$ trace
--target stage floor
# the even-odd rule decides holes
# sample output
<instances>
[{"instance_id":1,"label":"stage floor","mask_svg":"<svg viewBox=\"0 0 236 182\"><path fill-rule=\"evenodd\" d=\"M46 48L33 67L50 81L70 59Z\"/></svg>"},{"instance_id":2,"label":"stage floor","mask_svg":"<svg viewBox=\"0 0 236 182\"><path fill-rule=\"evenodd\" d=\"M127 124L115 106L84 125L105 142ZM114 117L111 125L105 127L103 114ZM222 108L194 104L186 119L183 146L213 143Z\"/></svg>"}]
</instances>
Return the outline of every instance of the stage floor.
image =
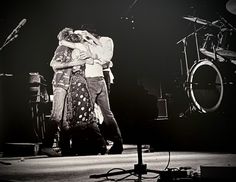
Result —
<instances>
[{"instance_id":1,"label":"stage floor","mask_svg":"<svg viewBox=\"0 0 236 182\"><path fill-rule=\"evenodd\" d=\"M67 181L71 182L74 181L88 182L111 181L104 178L95 179L91 179L90 175L105 173L114 168L113 172L120 171L118 168L126 170L134 169L134 164L138 164L138 157L136 147L135 145L125 145L123 154L115 155L80 156L50 158L45 155L21 157L4 157L0 158L0 181L51 181ZM170 154L168 151L154 152L149 152L148 147L143 145L142 148L142 158L143 164L146 164L148 169L162 171L165 169L169 161L168 169L176 170L185 167L189 167L188 173L193 173L200 174L200 166L232 167L236 165L236 154L227 153L197 152L171 151ZM153 173L149 173L146 175L142 175L144 181L157 181L157 178L153 179L152 178L158 175ZM115 176L111 176L112 179L119 179L127 175L117 175ZM121 181L130 181L130 179L138 179L135 175Z\"/></svg>"}]
</instances>

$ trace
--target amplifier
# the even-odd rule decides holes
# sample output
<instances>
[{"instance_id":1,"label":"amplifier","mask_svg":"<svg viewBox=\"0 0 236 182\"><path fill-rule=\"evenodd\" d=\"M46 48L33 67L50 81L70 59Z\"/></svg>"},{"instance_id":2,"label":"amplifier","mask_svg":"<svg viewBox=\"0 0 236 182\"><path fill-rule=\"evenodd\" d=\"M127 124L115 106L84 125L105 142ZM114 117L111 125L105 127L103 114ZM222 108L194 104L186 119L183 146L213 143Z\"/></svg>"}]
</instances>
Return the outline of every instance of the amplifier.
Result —
<instances>
[{"instance_id":1,"label":"amplifier","mask_svg":"<svg viewBox=\"0 0 236 182\"><path fill-rule=\"evenodd\" d=\"M30 102L46 102L50 99L49 98L46 87L46 81L43 76L36 72L37 73L29 73L29 86Z\"/></svg>"},{"instance_id":2,"label":"amplifier","mask_svg":"<svg viewBox=\"0 0 236 182\"><path fill-rule=\"evenodd\" d=\"M206 181L235 181L236 177L236 166L200 166L201 178Z\"/></svg>"},{"instance_id":3,"label":"amplifier","mask_svg":"<svg viewBox=\"0 0 236 182\"><path fill-rule=\"evenodd\" d=\"M42 75L41 75L37 72L35 73L29 73L29 83L32 84L36 84L34 85L39 84L46 85L46 81Z\"/></svg>"}]
</instances>

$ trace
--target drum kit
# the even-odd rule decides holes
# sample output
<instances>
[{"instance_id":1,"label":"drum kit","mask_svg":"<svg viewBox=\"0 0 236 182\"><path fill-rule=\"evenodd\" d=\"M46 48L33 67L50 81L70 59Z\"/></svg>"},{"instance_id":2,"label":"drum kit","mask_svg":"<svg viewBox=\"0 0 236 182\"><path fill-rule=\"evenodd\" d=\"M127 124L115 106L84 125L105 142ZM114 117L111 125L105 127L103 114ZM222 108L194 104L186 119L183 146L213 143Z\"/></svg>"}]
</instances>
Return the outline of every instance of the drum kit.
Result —
<instances>
[{"instance_id":1,"label":"drum kit","mask_svg":"<svg viewBox=\"0 0 236 182\"><path fill-rule=\"evenodd\" d=\"M229 49L229 41L232 35L236 32L236 28L228 22L225 18L221 17L217 20L212 22L201 18L190 16L186 16L182 18L194 23L194 31L176 43L183 43L183 51L185 63L186 77L184 84L184 89L187 93L187 96L189 100L189 107L186 112L196 111L200 113L208 113L217 112L232 113L235 107L236 103L236 52ZM187 52L187 40L190 36L194 36L197 55L197 60L189 67ZM200 47L198 42L199 36L203 36L203 42ZM233 10L228 8L232 14L236 14L236 8ZM200 34L201 30L205 30L204 35ZM196 30L196 25L200 25L202 26ZM205 56L202 60L201 56Z\"/></svg>"}]
</instances>

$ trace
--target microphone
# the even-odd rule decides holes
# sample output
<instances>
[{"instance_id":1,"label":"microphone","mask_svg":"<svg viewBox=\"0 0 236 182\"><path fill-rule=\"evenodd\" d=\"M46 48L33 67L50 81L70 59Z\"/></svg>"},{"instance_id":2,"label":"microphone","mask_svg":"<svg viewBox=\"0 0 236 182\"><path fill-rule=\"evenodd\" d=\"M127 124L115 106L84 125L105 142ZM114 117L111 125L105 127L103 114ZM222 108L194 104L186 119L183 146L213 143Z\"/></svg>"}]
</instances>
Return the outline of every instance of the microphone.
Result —
<instances>
[{"instance_id":1,"label":"microphone","mask_svg":"<svg viewBox=\"0 0 236 182\"><path fill-rule=\"evenodd\" d=\"M13 31L14 33L18 33L19 29L25 24L27 20L26 19L22 19L15 29Z\"/></svg>"},{"instance_id":2,"label":"microphone","mask_svg":"<svg viewBox=\"0 0 236 182\"><path fill-rule=\"evenodd\" d=\"M24 18L24 20L23 18L17 26L7 38L6 40L7 40L11 39L12 35L18 33L21 27L25 24L27 20Z\"/></svg>"},{"instance_id":3,"label":"microphone","mask_svg":"<svg viewBox=\"0 0 236 182\"><path fill-rule=\"evenodd\" d=\"M16 34L22 26L26 23L27 19L23 18L25 19L22 19L21 21L15 29L16 31Z\"/></svg>"}]
</instances>

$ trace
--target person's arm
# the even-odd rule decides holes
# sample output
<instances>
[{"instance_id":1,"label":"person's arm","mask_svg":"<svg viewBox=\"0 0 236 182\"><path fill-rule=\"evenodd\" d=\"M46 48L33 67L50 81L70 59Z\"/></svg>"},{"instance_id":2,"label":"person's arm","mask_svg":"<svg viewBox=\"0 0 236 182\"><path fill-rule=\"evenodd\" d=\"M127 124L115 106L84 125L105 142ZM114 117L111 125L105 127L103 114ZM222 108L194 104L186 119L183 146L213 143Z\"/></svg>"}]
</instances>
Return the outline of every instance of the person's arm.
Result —
<instances>
[{"instance_id":1,"label":"person's arm","mask_svg":"<svg viewBox=\"0 0 236 182\"><path fill-rule=\"evenodd\" d=\"M85 40L89 43L91 44L95 44L99 46L103 46L102 45L99 40L98 38L97 38L92 34L86 30L77 30L74 32L80 34L83 38Z\"/></svg>"},{"instance_id":2,"label":"person's arm","mask_svg":"<svg viewBox=\"0 0 236 182\"><path fill-rule=\"evenodd\" d=\"M100 47L99 49L100 49L97 54L98 58L98 60L97 60L99 64L103 65L108 64L112 65L111 58L112 60L114 48L114 44L112 39L108 37L102 37L101 36L100 41L102 45L101 49ZM96 60L95 61L96 63Z\"/></svg>"},{"instance_id":3,"label":"person's arm","mask_svg":"<svg viewBox=\"0 0 236 182\"><path fill-rule=\"evenodd\" d=\"M97 54L94 53L94 55L90 50L90 49L81 43L77 43L69 42L65 40L61 40L59 43L59 45L62 45L73 49L77 49L80 50L80 59L88 59L87 62L89 64L93 64L93 63L92 59L96 59L97 58Z\"/></svg>"},{"instance_id":4,"label":"person's arm","mask_svg":"<svg viewBox=\"0 0 236 182\"><path fill-rule=\"evenodd\" d=\"M50 64L51 67L55 70L70 68L73 68L71 67L82 65L86 63L87 62L83 60L79 60L68 62L64 62L64 63L59 61L55 61L53 59Z\"/></svg>"},{"instance_id":5,"label":"person's arm","mask_svg":"<svg viewBox=\"0 0 236 182\"><path fill-rule=\"evenodd\" d=\"M61 40L60 42L59 40L59 45L62 45L68 47L72 49L81 49L82 46L83 48L83 44L79 43L70 42L65 40Z\"/></svg>"},{"instance_id":6,"label":"person's arm","mask_svg":"<svg viewBox=\"0 0 236 182\"><path fill-rule=\"evenodd\" d=\"M87 31L82 31L85 32L84 35L84 36L89 38L92 39L93 42L98 46L102 46L102 45L99 39L97 38L92 34Z\"/></svg>"},{"instance_id":7,"label":"person's arm","mask_svg":"<svg viewBox=\"0 0 236 182\"><path fill-rule=\"evenodd\" d=\"M94 63L94 59L90 58L89 58L85 60L86 64L88 64L93 65Z\"/></svg>"},{"instance_id":8,"label":"person's arm","mask_svg":"<svg viewBox=\"0 0 236 182\"><path fill-rule=\"evenodd\" d=\"M85 52L86 51L81 51L78 49L73 49L72 54L71 53L72 60L82 60L86 63L89 64L94 64L94 62L92 58L87 58L87 53L88 55L87 51ZM89 52L89 49L88 50Z\"/></svg>"},{"instance_id":9,"label":"person's arm","mask_svg":"<svg viewBox=\"0 0 236 182\"><path fill-rule=\"evenodd\" d=\"M113 67L113 65L112 61L108 61L110 62L107 62L101 66L103 66L103 69L108 69L112 67Z\"/></svg>"},{"instance_id":10,"label":"person's arm","mask_svg":"<svg viewBox=\"0 0 236 182\"><path fill-rule=\"evenodd\" d=\"M80 65L85 64L85 61L84 60L80 60L70 61L69 62L65 59L69 59L64 55L67 48L63 46L58 46L50 63L50 65L53 69L54 70L70 68L71 67Z\"/></svg>"}]
</instances>

